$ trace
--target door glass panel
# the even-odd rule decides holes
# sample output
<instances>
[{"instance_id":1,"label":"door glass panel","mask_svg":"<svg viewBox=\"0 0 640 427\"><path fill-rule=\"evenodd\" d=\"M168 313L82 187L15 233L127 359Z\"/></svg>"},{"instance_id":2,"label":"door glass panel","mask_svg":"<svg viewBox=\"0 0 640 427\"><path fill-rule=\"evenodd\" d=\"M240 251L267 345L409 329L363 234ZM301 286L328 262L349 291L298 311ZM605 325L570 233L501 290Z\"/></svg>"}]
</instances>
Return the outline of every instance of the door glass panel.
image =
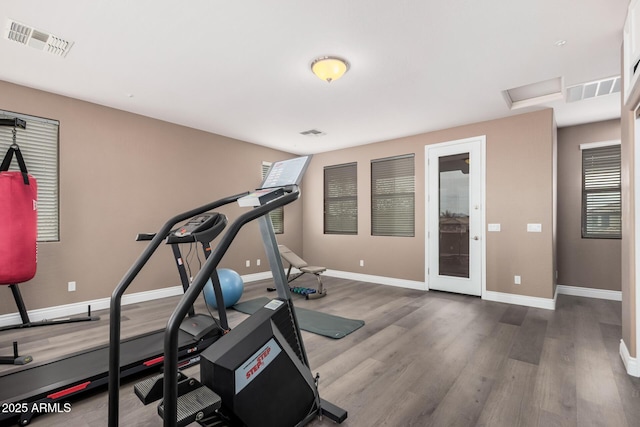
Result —
<instances>
[{"instance_id":1,"label":"door glass panel","mask_svg":"<svg viewBox=\"0 0 640 427\"><path fill-rule=\"evenodd\" d=\"M439 157L439 275L469 278L469 187L470 183L469 176L469 153Z\"/></svg>"}]
</instances>

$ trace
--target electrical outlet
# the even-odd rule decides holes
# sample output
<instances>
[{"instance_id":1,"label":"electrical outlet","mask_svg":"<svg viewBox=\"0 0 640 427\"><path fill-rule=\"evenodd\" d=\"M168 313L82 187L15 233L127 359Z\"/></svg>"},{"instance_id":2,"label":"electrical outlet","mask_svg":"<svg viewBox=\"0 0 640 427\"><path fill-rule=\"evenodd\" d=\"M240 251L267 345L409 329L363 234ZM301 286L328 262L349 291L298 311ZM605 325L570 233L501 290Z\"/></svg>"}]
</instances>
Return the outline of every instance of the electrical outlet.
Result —
<instances>
[{"instance_id":1,"label":"electrical outlet","mask_svg":"<svg viewBox=\"0 0 640 427\"><path fill-rule=\"evenodd\" d=\"M256 264L256 266L260 266L261 264L261 260L259 259L257 259Z\"/></svg>"},{"instance_id":2,"label":"electrical outlet","mask_svg":"<svg viewBox=\"0 0 640 427\"><path fill-rule=\"evenodd\" d=\"M246 260L246 265L245 263L246 267L250 267L250 260Z\"/></svg>"},{"instance_id":3,"label":"electrical outlet","mask_svg":"<svg viewBox=\"0 0 640 427\"><path fill-rule=\"evenodd\" d=\"M501 224L497 223L493 224L488 224L488 231L491 232L500 232L501 230Z\"/></svg>"},{"instance_id":4,"label":"electrical outlet","mask_svg":"<svg viewBox=\"0 0 640 427\"><path fill-rule=\"evenodd\" d=\"M517 275L515 276L514 277L514 284L519 285L521 284L521 276Z\"/></svg>"},{"instance_id":5,"label":"electrical outlet","mask_svg":"<svg viewBox=\"0 0 640 427\"><path fill-rule=\"evenodd\" d=\"M542 224L541 224L535 223L537 224L527 224L527 232L542 232Z\"/></svg>"},{"instance_id":6,"label":"electrical outlet","mask_svg":"<svg viewBox=\"0 0 640 427\"><path fill-rule=\"evenodd\" d=\"M364 260L360 260L360 267L364 267Z\"/></svg>"},{"instance_id":7,"label":"electrical outlet","mask_svg":"<svg viewBox=\"0 0 640 427\"><path fill-rule=\"evenodd\" d=\"M68 282L68 290L69 292L73 292L76 291L76 283L75 281L72 281Z\"/></svg>"}]
</instances>

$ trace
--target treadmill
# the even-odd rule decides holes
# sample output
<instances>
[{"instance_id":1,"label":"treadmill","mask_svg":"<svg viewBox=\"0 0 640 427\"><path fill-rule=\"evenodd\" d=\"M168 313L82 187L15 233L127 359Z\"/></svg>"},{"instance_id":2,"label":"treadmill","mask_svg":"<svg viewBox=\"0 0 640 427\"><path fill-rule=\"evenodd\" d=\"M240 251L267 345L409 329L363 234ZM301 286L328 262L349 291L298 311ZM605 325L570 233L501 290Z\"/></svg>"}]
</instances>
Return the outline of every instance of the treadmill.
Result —
<instances>
[{"instance_id":1,"label":"treadmill","mask_svg":"<svg viewBox=\"0 0 640 427\"><path fill-rule=\"evenodd\" d=\"M109 367L109 345L106 344L59 358L0 376L0 426L15 423L22 426L28 425L33 417L45 413L64 412L63 402L108 383ZM206 258L212 252L209 244L225 227L228 219L220 213L197 213L186 216L180 214L174 222L154 234L138 234L136 241L152 240L145 252L153 253L163 240L171 245L184 290L189 288L189 280L178 244L200 242ZM179 352L180 366L184 368L199 363L201 352L212 344L229 329L222 298L217 295L222 295L217 274L211 276L218 303L219 322L208 315L196 314L192 306L182 323L179 333ZM122 341L120 372L122 378L161 368L164 360L164 329L162 329L126 339ZM187 218L191 218L187 223L176 229L171 228ZM122 280L127 280L131 271Z\"/></svg>"}]
</instances>

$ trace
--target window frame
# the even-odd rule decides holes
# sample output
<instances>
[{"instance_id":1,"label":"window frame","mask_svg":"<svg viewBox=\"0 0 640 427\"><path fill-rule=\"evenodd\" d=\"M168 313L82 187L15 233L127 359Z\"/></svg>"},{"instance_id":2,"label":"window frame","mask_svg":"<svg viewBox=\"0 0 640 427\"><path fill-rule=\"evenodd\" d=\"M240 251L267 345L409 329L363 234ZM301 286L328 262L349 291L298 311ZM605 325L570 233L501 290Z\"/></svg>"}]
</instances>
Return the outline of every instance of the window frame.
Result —
<instances>
[{"instance_id":1,"label":"window frame","mask_svg":"<svg viewBox=\"0 0 640 427\"><path fill-rule=\"evenodd\" d=\"M406 154L371 160L371 173L370 177L371 189L371 236L405 237L415 237L415 153ZM389 209L377 208L380 201L406 201L411 205L410 211L398 210L396 205L391 208L392 214L402 213L401 221L384 224L388 216ZM411 191L397 191L398 187L409 184ZM403 164L409 159L411 160L410 165ZM410 177L410 182L406 182L406 177ZM382 191L377 191L378 187ZM382 169L377 170L378 166Z\"/></svg>"},{"instance_id":2,"label":"window frame","mask_svg":"<svg viewBox=\"0 0 640 427\"><path fill-rule=\"evenodd\" d=\"M358 235L358 196L357 173L357 162L351 162L335 165L325 166L323 169L323 233L329 235ZM349 210L349 204L354 214L346 218L339 218L336 220L337 215L329 215L330 212L335 210L344 212ZM339 190L333 194L328 194L332 189L328 181L328 176L332 184L333 190ZM344 189L353 189L354 191L347 193Z\"/></svg>"},{"instance_id":3,"label":"window frame","mask_svg":"<svg viewBox=\"0 0 640 427\"><path fill-rule=\"evenodd\" d=\"M622 239L621 222L622 210L621 187L621 148L620 141L605 141L580 145L582 166L581 177L581 189L582 193L581 210L581 237L587 239ZM603 195L601 203L606 202L611 203L607 198L611 199L610 194L613 194L613 203L618 205L608 214L618 223L613 227L614 233L607 233L604 226L591 230L595 217L593 210L598 204L597 200L589 204L592 195ZM592 176L598 173L592 169L599 169L601 174L604 173L599 182L592 182L599 178ZM617 156L617 164L612 164L615 160ZM591 161L587 156L591 155Z\"/></svg>"}]
</instances>

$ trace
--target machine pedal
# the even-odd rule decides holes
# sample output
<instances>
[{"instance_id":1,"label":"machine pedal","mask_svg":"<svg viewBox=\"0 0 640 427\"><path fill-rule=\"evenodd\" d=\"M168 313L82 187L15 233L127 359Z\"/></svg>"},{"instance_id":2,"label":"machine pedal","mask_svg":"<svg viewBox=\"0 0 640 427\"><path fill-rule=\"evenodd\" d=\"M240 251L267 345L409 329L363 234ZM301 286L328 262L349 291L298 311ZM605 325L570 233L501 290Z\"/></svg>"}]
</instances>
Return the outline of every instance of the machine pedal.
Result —
<instances>
[{"instance_id":1,"label":"machine pedal","mask_svg":"<svg viewBox=\"0 0 640 427\"><path fill-rule=\"evenodd\" d=\"M207 387L198 383L199 387L195 388L187 393L179 396L177 402L177 426L182 427L194 422L202 420L214 414L221 406L221 399L219 395ZM158 406L158 413L164 420L164 406L162 402Z\"/></svg>"},{"instance_id":2,"label":"machine pedal","mask_svg":"<svg viewBox=\"0 0 640 427\"><path fill-rule=\"evenodd\" d=\"M152 402L160 399L163 395L164 374L159 374L135 384L134 391L136 395L145 406ZM187 378L182 372L178 372L178 382L180 382Z\"/></svg>"}]
</instances>

